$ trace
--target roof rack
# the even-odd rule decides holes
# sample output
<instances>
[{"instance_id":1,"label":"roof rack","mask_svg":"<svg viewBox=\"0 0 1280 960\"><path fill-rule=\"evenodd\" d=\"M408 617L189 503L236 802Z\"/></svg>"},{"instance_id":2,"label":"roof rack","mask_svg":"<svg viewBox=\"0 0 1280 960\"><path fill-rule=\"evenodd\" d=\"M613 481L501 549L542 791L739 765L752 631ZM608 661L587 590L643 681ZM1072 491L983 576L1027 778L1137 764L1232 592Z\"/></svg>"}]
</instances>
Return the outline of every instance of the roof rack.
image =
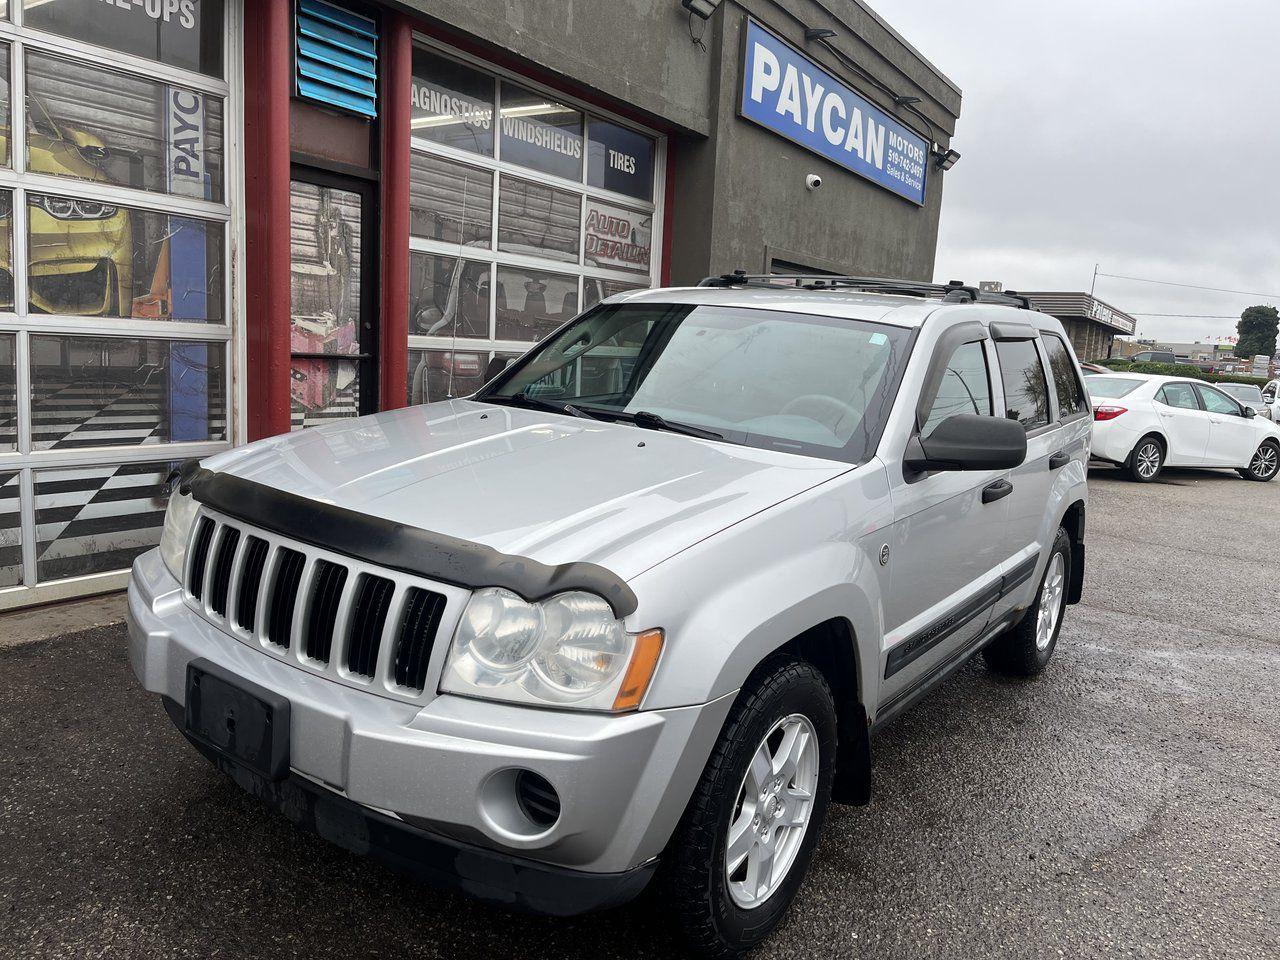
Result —
<instances>
[{"instance_id":1,"label":"roof rack","mask_svg":"<svg viewBox=\"0 0 1280 960\"><path fill-rule=\"evenodd\" d=\"M977 302L999 304L1031 309L1030 299L1013 291L995 292L984 291L954 280L945 285L902 279L827 275L823 274L749 274L741 269L731 273L705 278L698 285L702 287L729 288L743 286L777 287L779 283L788 281L798 288L809 290L849 289L867 292L935 298L948 302Z\"/></svg>"}]
</instances>

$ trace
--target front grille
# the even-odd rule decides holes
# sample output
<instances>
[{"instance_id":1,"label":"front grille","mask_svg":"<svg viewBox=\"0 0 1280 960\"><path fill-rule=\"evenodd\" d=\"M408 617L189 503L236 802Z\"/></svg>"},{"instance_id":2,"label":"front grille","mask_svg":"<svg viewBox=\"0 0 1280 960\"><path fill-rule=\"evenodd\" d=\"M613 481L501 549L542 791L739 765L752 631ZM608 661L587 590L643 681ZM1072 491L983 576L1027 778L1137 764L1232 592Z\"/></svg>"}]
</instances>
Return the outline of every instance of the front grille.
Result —
<instances>
[{"instance_id":1,"label":"front grille","mask_svg":"<svg viewBox=\"0 0 1280 960\"><path fill-rule=\"evenodd\" d=\"M416 698L424 690L433 648L449 603L446 593L418 585L419 579L324 551L202 512L191 537L186 595L199 612L243 641L260 644L260 650L354 686L378 682L392 695Z\"/></svg>"}]
</instances>

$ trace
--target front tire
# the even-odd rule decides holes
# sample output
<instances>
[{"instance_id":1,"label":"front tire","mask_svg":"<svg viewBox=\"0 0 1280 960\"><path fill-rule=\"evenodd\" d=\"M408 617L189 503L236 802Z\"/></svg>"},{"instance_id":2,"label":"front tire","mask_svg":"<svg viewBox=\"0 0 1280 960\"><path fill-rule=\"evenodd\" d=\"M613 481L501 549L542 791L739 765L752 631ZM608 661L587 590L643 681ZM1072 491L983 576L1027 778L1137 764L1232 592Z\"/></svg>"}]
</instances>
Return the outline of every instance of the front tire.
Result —
<instances>
[{"instance_id":1,"label":"front tire","mask_svg":"<svg viewBox=\"0 0 1280 960\"><path fill-rule=\"evenodd\" d=\"M1067 586L1071 564L1072 544L1066 530L1060 527L1057 532L1041 583L1031 606L1017 624L999 636L983 649L984 657L990 667L998 672L1013 676L1030 677L1042 671L1052 657L1065 615Z\"/></svg>"},{"instance_id":2,"label":"front tire","mask_svg":"<svg viewBox=\"0 0 1280 960\"><path fill-rule=\"evenodd\" d=\"M804 880L830 799L836 746L836 717L833 696L821 673L808 663L781 658L762 664L739 694L664 859L662 893L667 907L677 916L688 944L699 955L720 960L737 958L764 939L780 922Z\"/></svg>"},{"instance_id":3,"label":"front tire","mask_svg":"<svg viewBox=\"0 0 1280 960\"><path fill-rule=\"evenodd\" d=\"M1268 440L1261 444L1251 460L1249 466L1238 471L1244 478L1259 482L1269 482L1274 479L1280 471L1280 448L1274 441Z\"/></svg>"},{"instance_id":4,"label":"front tire","mask_svg":"<svg viewBox=\"0 0 1280 960\"><path fill-rule=\"evenodd\" d=\"M1163 469L1165 454L1164 447L1158 438L1153 435L1149 435L1142 438L1134 448L1125 466L1130 478L1137 482L1152 482L1158 478Z\"/></svg>"}]
</instances>

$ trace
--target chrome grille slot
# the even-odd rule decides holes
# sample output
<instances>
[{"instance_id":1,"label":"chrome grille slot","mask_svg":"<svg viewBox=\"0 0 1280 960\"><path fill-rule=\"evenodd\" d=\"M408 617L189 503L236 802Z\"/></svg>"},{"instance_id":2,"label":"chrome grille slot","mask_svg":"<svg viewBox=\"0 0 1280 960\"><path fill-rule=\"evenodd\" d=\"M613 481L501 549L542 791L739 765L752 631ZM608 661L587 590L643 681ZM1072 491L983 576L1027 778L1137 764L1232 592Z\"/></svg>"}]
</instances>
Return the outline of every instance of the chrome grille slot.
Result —
<instances>
[{"instance_id":1,"label":"chrome grille slot","mask_svg":"<svg viewBox=\"0 0 1280 960\"><path fill-rule=\"evenodd\" d=\"M308 658L321 663L328 664L335 632L338 608L347 576L347 569L341 565L322 559L316 561L313 575L308 613L303 638L303 651Z\"/></svg>"},{"instance_id":2,"label":"chrome grille slot","mask_svg":"<svg viewBox=\"0 0 1280 960\"><path fill-rule=\"evenodd\" d=\"M351 673L370 678L374 677L382 634L395 590L395 583L388 579L368 574L361 574L357 582L355 600L351 612L346 651L346 666Z\"/></svg>"},{"instance_id":3,"label":"chrome grille slot","mask_svg":"<svg viewBox=\"0 0 1280 960\"><path fill-rule=\"evenodd\" d=\"M430 656L446 604L446 598L438 593L415 587L409 589L403 618L397 641L394 662L394 681L399 686L419 691L423 690Z\"/></svg>"},{"instance_id":4,"label":"chrome grille slot","mask_svg":"<svg viewBox=\"0 0 1280 960\"><path fill-rule=\"evenodd\" d=\"M269 544L259 537L249 536L246 542L245 555L238 589L235 620L237 625L251 633L255 631L257 606L261 590L261 583L269 551Z\"/></svg>"},{"instance_id":5,"label":"chrome grille slot","mask_svg":"<svg viewBox=\"0 0 1280 960\"><path fill-rule=\"evenodd\" d=\"M227 612L227 603L230 589L232 568L240 538L240 531L233 527L223 524L214 558L214 565L210 590L210 608L218 617L225 617Z\"/></svg>"},{"instance_id":6,"label":"chrome grille slot","mask_svg":"<svg viewBox=\"0 0 1280 960\"><path fill-rule=\"evenodd\" d=\"M278 555L267 617L266 639L277 646L288 649L290 644L293 617L302 575L305 565L305 557L297 551L282 546Z\"/></svg>"},{"instance_id":7,"label":"chrome grille slot","mask_svg":"<svg viewBox=\"0 0 1280 960\"><path fill-rule=\"evenodd\" d=\"M202 598L209 551L215 529L215 522L207 517L201 517L191 546L192 555L189 564L188 590L197 601Z\"/></svg>"}]
</instances>

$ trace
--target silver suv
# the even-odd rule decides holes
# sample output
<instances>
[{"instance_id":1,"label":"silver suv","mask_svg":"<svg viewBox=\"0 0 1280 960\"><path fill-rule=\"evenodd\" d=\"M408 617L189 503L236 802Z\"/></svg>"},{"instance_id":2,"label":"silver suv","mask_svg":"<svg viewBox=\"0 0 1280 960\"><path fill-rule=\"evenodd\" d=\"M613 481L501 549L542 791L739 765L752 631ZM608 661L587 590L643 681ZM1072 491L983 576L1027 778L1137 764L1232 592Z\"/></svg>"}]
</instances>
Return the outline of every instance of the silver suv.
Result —
<instances>
[{"instance_id":1,"label":"silver suv","mask_svg":"<svg viewBox=\"0 0 1280 960\"><path fill-rule=\"evenodd\" d=\"M333 842L482 899L563 916L624 903L654 879L698 953L737 957L775 927L804 879L829 801L865 805L871 796L871 734L980 650L994 669L1027 677L1051 658L1066 607L1080 598L1091 410L1062 325L1013 296L899 281L730 276L693 288L623 293L570 321L470 397L388 412L253 444L183 468L170 498L161 547L137 559L128 595L132 667L197 749L254 795Z\"/></svg>"}]
</instances>

